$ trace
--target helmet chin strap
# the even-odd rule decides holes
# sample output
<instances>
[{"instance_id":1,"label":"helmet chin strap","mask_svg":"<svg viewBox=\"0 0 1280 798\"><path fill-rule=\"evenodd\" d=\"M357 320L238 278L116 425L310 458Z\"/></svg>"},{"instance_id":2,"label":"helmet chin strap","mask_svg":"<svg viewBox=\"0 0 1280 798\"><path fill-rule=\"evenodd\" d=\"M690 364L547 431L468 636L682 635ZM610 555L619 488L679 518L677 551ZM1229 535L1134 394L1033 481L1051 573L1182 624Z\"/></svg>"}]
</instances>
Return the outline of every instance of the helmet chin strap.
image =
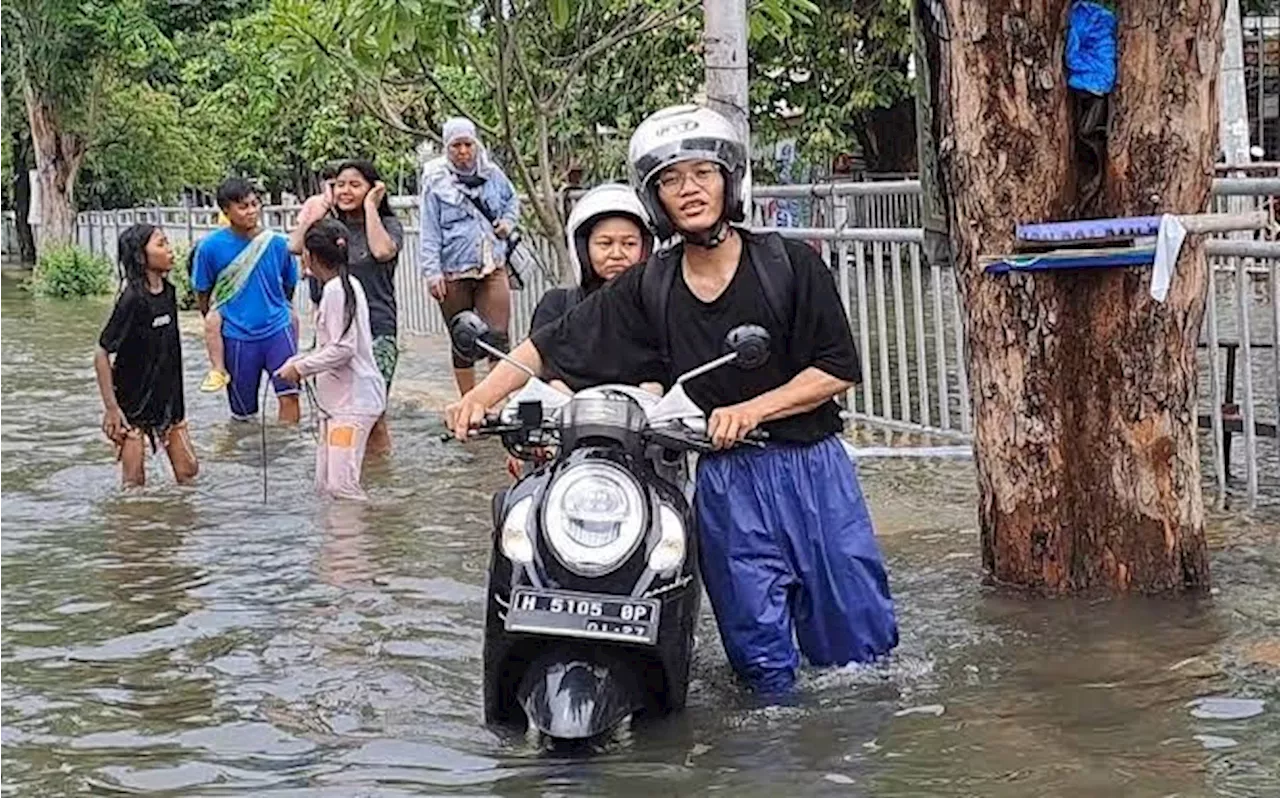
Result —
<instances>
[{"instance_id":1,"label":"helmet chin strap","mask_svg":"<svg viewBox=\"0 0 1280 798\"><path fill-rule=\"evenodd\" d=\"M684 241L695 246L710 249L716 248L729 237L731 230L730 226L725 219L721 218L711 229L695 233L681 232Z\"/></svg>"}]
</instances>

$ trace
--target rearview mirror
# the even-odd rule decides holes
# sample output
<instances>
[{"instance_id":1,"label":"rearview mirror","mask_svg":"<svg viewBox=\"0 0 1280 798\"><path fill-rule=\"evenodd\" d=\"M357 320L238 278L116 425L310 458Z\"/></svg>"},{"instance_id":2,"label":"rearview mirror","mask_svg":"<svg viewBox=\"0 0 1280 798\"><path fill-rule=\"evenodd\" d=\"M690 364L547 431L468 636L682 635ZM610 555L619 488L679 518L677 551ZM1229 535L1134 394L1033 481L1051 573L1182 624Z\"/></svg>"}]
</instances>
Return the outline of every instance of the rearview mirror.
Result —
<instances>
[{"instance_id":1,"label":"rearview mirror","mask_svg":"<svg viewBox=\"0 0 1280 798\"><path fill-rule=\"evenodd\" d=\"M769 360L771 336L764 327L757 325L742 325L730 330L725 339L726 349L737 356L733 361L740 369L753 370L761 367Z\"/></svg>"},{"instance_id":2,"label":"rearview mirror","mask_svg":"<svg viewBox=\"0 0 1280 798\"><path fill-rule=\"evenodd\" d=\"M463 358L477 360L482 357L483 343L488 343L484 339L488 337L491 331L489 325L475 311L463 310L453 317L449 325L449 332L453 347Z\"/></svg>"}]
</instances>

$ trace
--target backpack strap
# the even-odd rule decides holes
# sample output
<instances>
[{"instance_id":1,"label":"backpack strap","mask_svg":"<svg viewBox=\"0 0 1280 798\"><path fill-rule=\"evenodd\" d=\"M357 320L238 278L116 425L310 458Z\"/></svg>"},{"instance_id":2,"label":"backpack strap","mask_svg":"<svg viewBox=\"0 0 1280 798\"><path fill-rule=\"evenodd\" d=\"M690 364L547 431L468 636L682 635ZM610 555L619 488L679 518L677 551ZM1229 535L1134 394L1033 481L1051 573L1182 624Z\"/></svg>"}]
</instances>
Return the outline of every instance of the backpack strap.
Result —
<instances>
[{"instance_id":1,"label":"backpack strap","mask_svg":"<svg viewBox=\"0 0 1280 798\"><path fill-rule=\"evenodd\" d=\"M795 292L795 272L783 238L775 233L757 234L741 230L751 263L761 285L774 322L778 328L789 334L794 320Z\"/></svg>"},{"instance_id":2,"label":"backpack strap","mask_svg":"<svg viewBox=\"0 0 1280 798\"><path fill-rule=\"evenodd\" d=\"M670 363L669 329L667 324L669 301L683 252L682 247L674 247L668 250L652 254L645 265L640 287L643 306L648 317L651 329L655 332L659 345L660 354L666 362Z\"/></svg>"}]
</instances>

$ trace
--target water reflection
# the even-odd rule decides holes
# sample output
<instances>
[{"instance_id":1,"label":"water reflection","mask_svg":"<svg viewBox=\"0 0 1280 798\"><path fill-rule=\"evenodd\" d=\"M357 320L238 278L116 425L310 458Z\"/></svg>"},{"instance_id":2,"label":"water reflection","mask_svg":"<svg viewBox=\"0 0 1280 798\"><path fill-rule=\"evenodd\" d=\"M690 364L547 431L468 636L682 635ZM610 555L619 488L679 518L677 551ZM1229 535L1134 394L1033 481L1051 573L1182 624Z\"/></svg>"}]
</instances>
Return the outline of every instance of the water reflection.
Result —
<instances>
[{"instance_id":1,"label":"water reflection","mask_svg":"<svg viewBox=\"0 0 1280 798\"><path fill-rule=\"evenodd\" d=\"M317 514L323 537L317 565L318 574L324 583L337 587L345 587L370 584L375 572L369 554L369 515L377 510L364 502L321 501L317 499L320 504Z\"/></svg>"}]
</instances>

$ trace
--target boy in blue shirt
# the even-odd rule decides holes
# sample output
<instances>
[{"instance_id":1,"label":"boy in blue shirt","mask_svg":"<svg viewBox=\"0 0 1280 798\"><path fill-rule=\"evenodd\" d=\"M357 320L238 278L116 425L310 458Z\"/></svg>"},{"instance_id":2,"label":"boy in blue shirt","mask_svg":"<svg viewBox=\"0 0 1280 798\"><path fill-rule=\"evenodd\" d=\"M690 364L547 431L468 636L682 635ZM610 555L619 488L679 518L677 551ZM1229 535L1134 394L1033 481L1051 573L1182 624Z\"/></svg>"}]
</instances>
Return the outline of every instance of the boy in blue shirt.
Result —
<instances>
[{"instance_id":1,"label":"boy in blue shirt","mask_svg":"<svg viewBox=\"0 0 1280 798\"><path fill-rule=\"evenodd\" d=\"M227 388L232 416L243 421L258 413L258 389L263 371L271 378L278 400L280 421L293 424L300 419L298 388L272 376L297 350L291 300L299 278L298 267L288 248L285 236L260 228L261 203L255 188L245 179L231 177L219 186L216 201L230 224L202 240L196 253L192 284L202 314L215 309L220 317L229 384Z\"/></svg>"}]
</instances>

